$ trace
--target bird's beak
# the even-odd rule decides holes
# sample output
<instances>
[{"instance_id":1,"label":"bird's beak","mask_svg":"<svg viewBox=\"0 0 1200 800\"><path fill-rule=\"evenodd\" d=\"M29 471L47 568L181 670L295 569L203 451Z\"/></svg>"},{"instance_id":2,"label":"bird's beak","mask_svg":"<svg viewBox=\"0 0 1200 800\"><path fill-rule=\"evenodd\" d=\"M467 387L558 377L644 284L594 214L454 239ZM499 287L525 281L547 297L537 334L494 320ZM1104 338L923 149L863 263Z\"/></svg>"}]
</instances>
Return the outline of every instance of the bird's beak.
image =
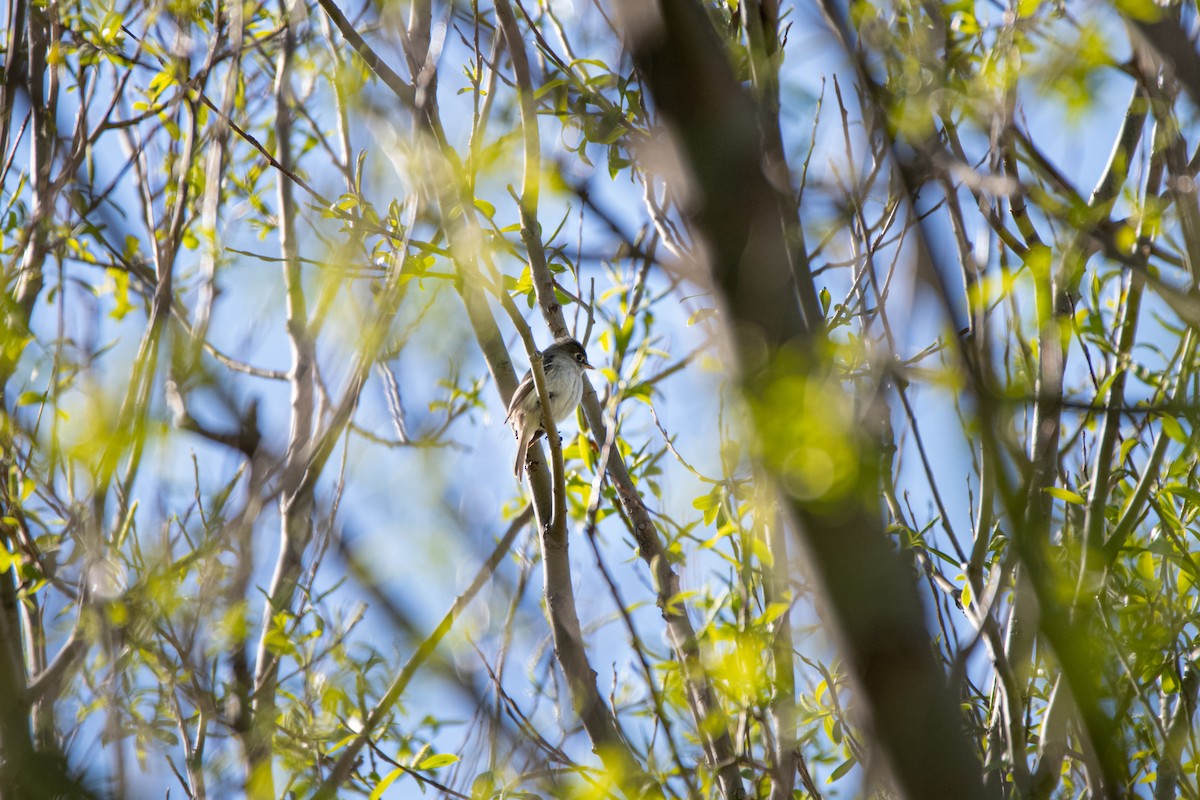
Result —
<instances>
[{"instance_id":1,"label":"bird's beak","mask_svg":"<svg viewBox=\"0 0 1200 800\"><path fill-rule=\"evenodd\" d=\"M595 370L596 368L587 361L585 360L582 366L583 366L584 369Z\"/></svg>"}]
</instances>

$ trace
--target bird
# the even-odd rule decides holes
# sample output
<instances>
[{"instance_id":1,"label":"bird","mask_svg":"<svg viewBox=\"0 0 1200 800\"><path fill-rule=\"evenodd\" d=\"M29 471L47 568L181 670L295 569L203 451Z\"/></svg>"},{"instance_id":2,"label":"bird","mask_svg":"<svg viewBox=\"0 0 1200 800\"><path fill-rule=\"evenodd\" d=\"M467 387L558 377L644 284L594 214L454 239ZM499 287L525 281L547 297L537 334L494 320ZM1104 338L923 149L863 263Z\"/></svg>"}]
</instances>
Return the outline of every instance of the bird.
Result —
<instances>
[{"instance_id":1,"label":"bird","mask_svg":"<svg viewBox=\"0 0 1200 800\"><path fill-rule=\"evenodd\" d=\"M583 398L583 369L595 369L588 361L585 349L578 341L570 338L563 338L546 348L542 355L542 365L553 418L557 424L571 414ZM505 422L510 424L518 441L518 446L513 474L522 481L522 469L529 445L543 435L541 404L531 370L525 373L508 406Z\"/></svg>"}]
</instances>

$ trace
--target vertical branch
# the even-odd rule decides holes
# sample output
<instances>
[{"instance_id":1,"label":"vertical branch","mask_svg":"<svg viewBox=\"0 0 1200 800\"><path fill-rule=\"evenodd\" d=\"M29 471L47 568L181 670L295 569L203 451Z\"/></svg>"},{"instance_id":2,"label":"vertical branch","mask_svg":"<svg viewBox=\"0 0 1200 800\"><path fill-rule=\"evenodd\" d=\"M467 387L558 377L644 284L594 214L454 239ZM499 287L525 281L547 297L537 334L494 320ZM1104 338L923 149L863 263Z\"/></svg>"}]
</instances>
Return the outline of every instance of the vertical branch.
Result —
<instances>
[{"instance_id":1,"label":"vertical branch","mask_svg":"<svg viewBox=\"0 0 1200 800\"><path fill-rule=\"evenodd\" d=\"M783 227L788 259L805 322L811 332L823 330L824 318L806 246L797 193L792 184L792 177L784 146L781 127L778 70L781 59L778 38L778 0L744 0L739 6L742 22L748 38L751 73L757 92L764 157L763 169L778 198L779 214Z\"/></svg>"},{"instance_id":2,"label":"vertical branch","mask_svg":"<svg viewBox=\"0 0 1200 800\"><path fill-rule=\"evenodd\" d=\"M568 336L569 332L554 290L553 278L547 266L538 218L541 172L540 141L533 85L524 43L513 11L507 0L496 0L495 7L498 21L504 34L516 78L522 125L524 162L520 203L521 235L530 263L531 273L536 285L536 296L544 318L556 339Z\"/></svg>"},{"instance_id":3,"label":"vertical branch","mask_svg":"<svg viewBox=\"0 0 1200 800\"><path fill-rule=\"evenodd\" d=\"M8 339L0 349L0 416L7 414L9 386L23 347L13 347L14 339L29 334L34 307L44 287L43 272L53 222L56 188L50 174L56 153L56 122L59 67L46 65L46 54L59 37L57 2L30 4L23 0L10 0L3 81L0 91L0 159L16 154L16 144L8 151L15 96L24 91L30 103L29 180L29 219L15 250L18 255L13 272L5 271L5 304L0 312L1 328ZM26 658L26 648L38 648L34 635L22 635L22 577L14 565L0 574L0 754L0 800L21 800L57 796L86 797L86 791L69 777L67 766L53 738L52 699L62 686L53 680L74 657L63 657L37 677L49 678L37 686L28 686L27 664L38 668L41 657ZM14 553L22 550L20 539L28 539L21 497L10 492L10 471L13 467L12 426L7 422L0 426L0 518L0 547ZM65 646L62 655L78 653L78 648ZM31 732L31 712L37 727L37 740Z\"/></svg>"},{"instance_id":4,"label":"vertical branch","mask_svg":"<svg viewBox=\"0 0 1200 800\"><path fill-rule=\"evenodd\" d=\"M156 281L154 286L148 323L135 357L132 379L118 418L119 428L133 431L131 450L118 493L120 516L124 517L131 486L137 474L147 435L146 419L158 370L159 355L174 299L174 263L182 244L183 234L190 209L190 172L195 159L198 128L196 109L189 103L181 103L179 109L187 117L183 140L175 164L173 203L166 210L165 229L152 229Z\"/></svg>"},{"instance_id":5,"label":"vertical branch","mask_svg":"<svg viewBox=\"0 0 1200 800\"><path fill-rule=\"evenodd\" d=\"M1027 496L1031 516L1026 521L1031 530L1040 530L1050 520L1053 498L1044 491L1056 482L1062 407L1063 377L1065 372L1072 306L1087 259L1085 252L1089 232L1080 230L1066 249L1053 276L1047 272L1037 283L1039 361L1033 424L1033 440L1030 455L1032 470ZM1131 99L1120 131L1114 143L1108 164L1089 200L1088 207L1105 218L1125 181L1133 153L1139 142L1147 111L1145 94L1138 88Z\"/></svg>"},{"instance_id":6,"label":"vertical branch","mask_svg":"<svg viewBox=\"0 0 1200 800\"><path fill-rule=\"evenodd\" d=\"M823 329L824 319L807 251L799 205L782 139L778 74L781 56L778 40L778 0L743 0L739 7L743 27L746 33L752 79L758 101L764 158L763 169L778 199L779 213L788 260L807 329L814 333ZM776 519L763 527L774 564L764 566L763 592L767 604L786 604L790 609L777 618L771 650L773 683L770 707L776 745L771 790L771 800L786 800L791 797L798 765L804 767L796 736L795 679L790 607L791 600L787 579L789 564L782 514ZM758 506L760 513L774 504L767 502L765 491L760 491ZM763 486L768 479L764 473L759 484ZM810 780L805 785L811 791Z\"/></svg>"},{"instance_id":7,"label":"vertical branch","mask_svg":"<svg viewBox=\"0 0 1200 800\"><path fill-rule=\"evenodd\" d=\"M16 570L10 570L0 578L0 635L4 644L0 651L0 743L6 756L0 766L0 797L4 800L19 800L30 785L30 776L27 771L31 763L34 748L29 726L29 707L25 699L25 676ZM2 546L17 549L9 542L13 535L6 523L0 530L4 539ZM13 499L4 491L0 510L7 516ZM0 461L7 475L8 460Z\"/></svg>"},{"instance_id":8,"label":"vertical branch","mask_svg":"<svg viewBox=\"0 0 1200 800\"><path fill-rule=\"evenodd\" d=\"M1030 453L1031 470L1025 494L1026 512L1016 536L1022 564L1015 589L1006 645L1009 662L1026 685L1031 675L1033 651L1042 613L1035 595L1045 591L1047 576L1041 548L1048 539L1054 498L1046 491L1057 483L1065 371L1073 305L1088 256L1086 248L1088 231L1078 231L1063 253L1052 276L1048 265L1036 251L1029 262L1035 281L1039 349ZM1147 112L1146 97L1140 88L1134 91L1107 164L1089 201L1089 208L1106 218L1128 174L1129 165L1139 141ZM1107 768L1104 778L1111 793L1121 784L1116 764L1108 764L1106 758L1100 766ZM1053 696L1060 700L1071 695L1064 687ZM1060 660L1069 656L1059 653Z\"/></svg>"},{"instance_id":9,"label":"vertical branch","mask_svg":"<svg viewBox=\"0 0 1200 800\"><path fill-rule=\"evenodd\" d=\"M275 798L272 770L276 707L276 684L279 666L278 656L270 645L271 633L278 625L277 615L290 613L302 568L303 555L312 535L313 483L309 474L314 414L314 356L308 323L302 272L297 250L296 213L291 181L286 175L294 170L291 136L291 67L296 41L295 23L285 0L281 0L281 13L286 21L278 59L274 92L275 104L277 158L282 168L277 174L279 236L286 296L286 328L293 363L289 373L291 421L280 489L280 550L264 608L262 628L258 644L253 693L253 716L246 791L251 798Z\"/></svg>"},{"instance_id":10,"label":"vertical branch","mask_svg":"<svg viewBox=\"0 0 1200 800\"><path fill-rule=\"evenodd\" d=\"M611 448L607 468L633 525L641 556L650 568L673 651L681 667L690 707L696 719L710 765L716 772L722 795L729 800L744 797L745 792L728 723L701 661L695 632L684 605L674 600L680 593L679 580L664 552L654 524L616 448ZM556 338L568 334L568 328L554 289L554 281L547 264L537 219L538 185L540 178L540 152L534 96L523 40L508 0L496 0L495 6L513 63L521 106L525 159L521 205L522 227L521 234L527 250L536 298L544 319ZM603 410L586 376L583 406L589 428L598 441L607 441Z\"/></svg>"},{"instance_id":11,"label":"vertical branch","mask_svg":"<svg viewBox=\"0 0 1200 800\"><path fill-rule=\"evenodd\" d=\"M205 186L202 204L200 270L201 280L193 331L193 359L197 359L205 341L215 299L217 261L221 250L218 233L221 190L224 176L229 135L229 122L234 106L241 73L241 51L243 35L243 6L238 0L218 0L218 14L223 6L228 13L228 31L225 37L220 36L220 25L215 27L209 56L210 68L220 43L228 47L232 54L229 58L220 111L216 116L205 167Z\"/></svg>"},{"instance_id":12,"label":"vertical branch","mask_svg":"<svg viewBox=\"0 0 1200 800\"><path fill-rule=\"evenodd\" d=\"M4 158L8 151L9 139L11 131L15 98L19 90L23 87L28 56L27 47L27 27L26 22L27 0L9 0L7 18L8 25L6 33L5 52L6 56L0 84L0 159Z\"/></svg>"},{"instance_id":13,"label":"vertical branch","mask_svg":"<svg viewBox=\"0 0 1200 800\"><path fill-rule=\"evenodd\" d=\"M1133 356L1134 343L1145 281L1141 270L1128 270L1126 274L1121 315L1117 328L1118 340L1110 368L1114 376L1102 404L1107 408L1101 419L1092 471L1092 478L1083 525L1082 558L1075 603L1089 601L1097 587L1090 585L1094 559L1092 555L1102 543L1102 537L1113 469L1113 454L1118 439L1122 409L1125 402L1125 387ZM1151 169L1144 192L1143 208L1157 196L1162 176L1162 160L1157 152L1151 157ZM1140 224L1137 249L1134 255L1145 269L1152 241L1152 232L1144 215Z\"/></svg>"},{"instance_id":14,"label":"vertical branch","mask_svg":"<svg viewBox=\"0 0 1200 800\"><path fill-rule=\"evenodd\" d=\"M174 171L174 191L164 193L170 198L160 227L154 223L152 189L148 172L139 172L146 203L145 212L154 254L155 279L147 324L135 356L131 378L117 418L117 429L130 432L128 444L120 440L106 444L113 449L110 462L113 469L126 448L129 452L124 470L115 492L118 509L113 531L106 542L97 537L86 556L90 562L102 565L115 556L119 547L120 529L134 511L129 504L132 487L138 475L148 433L148 413L158 373L159 356L174 298L174 268L190 207L190 171L195 157L198 122L195 108L189 101L177 106L176 119L186 114L185 135L172 160ZM105 734L112 740L115 750L113 758L116 793L126 793L125 744L121 700L122 674L115 668L117 644L112 631L105 631L105 644L114 665L105 687L108 714ZM106 469L95 490L100 503L108 492L111 476ZM104 516L96 513L97 526Z\"/></svg>"},{"instance_id":15,"label":"vertical branch","mask_svg":"<svg viewBox=\"0 0 1200 800\"><path fill-rule=\"evenodd\" d=\"M22 335L28 330L33 306L42 286L42 265L46 252L46 239L52 215L52 202L49 196L49 173L53 140L53 109L46 108L43 87L47 28L45 8L29 7L21 0L12 0L10 23L23 22L20 28L10 27L5 72L4 120L5 142L18 83L28 93L33 121L30 145L30 173L31 191L30 226L22 235L21 258L12 305L3 313L9 336ZM29 725L30 708L26 694L25 658L22 640L18 572L13 568L0 575L0 747L5 755L0 765L0 799L17 800L36 785L36 776L32 776L34 744ZM4 399L17 362L5 347L0 355L0 413L9 408ZM16 530L7 523L0 523L0 545L16 552ZM15 517L10 508L17 501L6 490L0 496L0 512L7 517ZM6 488L11 464L6 441L0 459Z\"/></svg>"},{"instance_id":16,"label":"vertical branch","mask_svg":"<svg viewBox=\"0 0 1200 800\"><path fill-rule=\"evenodd\" d=\"M789 587L790 561L783 529L784 523L783 515L774 511L776 505L761 488L756 503L756 521L759 514L771 514L774 518L764 524L756 524L766 536L766 542L774 563L762 566L764 574L763 585L764 598L768 606L777 605L786 606L787 610L777 617L771 645L772 683L770 710L777 753L772 768L771 800L791 800L798 763L802 758L797 738L795 669L791 617L792 595ZM764 474L755 484L763 488L770 484Z\"/></svg>"},{"instance_id":17,"label":"vertical branch","mask_svg":"<svg viewBox=\"0 0 1200 800\"><path fill-rule=\"evenodd\" d=\"M588 659L574 595L569 554L569 538L566 526L565 485L561 448L556 435L548 433L552 462L552 472L540 468L544 463L540 445L529 450L536 466L528 471L542 548L544 594L556 659L566 679L572 705L606 770L627 797L661 797L661 790L644 771L621 735L614 714L607 706L596 685L597 676ZM499 331L478 289L463 289L470 320L506 406L517 385ZM540 354L533 350L532 335L523 327L521 333L531 354L531 369L537 381L542 382ZM501 302L519 319L508 296L500 294ZM538 396L543 399L543 410L550 407L540 387Z\"/></svg>"},{"instance_id":18,"label":"vertical branch","mask_svg":"<svg viewBox=\"0 0 1200 800\"><path fill-rule=\"evenodd\" d=\"M1026 521L1031 530L1040 530L1050 520L1053 498L1044 491L1056 482L1062 407L1063 379L1065 372L1072 310L1087 258L1085 253L1088 231L1079 231L1063 254L1053 277L1046 271L1036 285L1037 297L1039 359L1031 452L1032 473L1027 495L1031 516ZM1147 110L1144 93L1138 88L1132 97L1107 165L1088 204L1089 208L1106 217L1127 175L1130 161L1139 141Z\"/></svg>"},{"instance_id":19,"label":"vertical branch","mask_svg":"<svg viewBox=\"0 0 1200 800\"><path fill-rule=\"evenodd\" d=\"M1121 513L1108 537L1102 544L1103 569L1111 568L1122 549L1147 511L1151 492L1156 489L1162 479L1160 472L1171 438L1161 429L1145 460L1141 473L1129 499L1124 503ZM1185 404L1190 385L1195 379L1194 361L1200 343L1195 328L1189 328L1184 335L1170 362L1177 365L1173 375L1168 371L1164 373L1152 401L1178 405Z\"/></svg>"},{"instance_id":20,"label":"vertical branch","mask_svg":"<svg viewBox=\"0 0 1200 800\"><path fill-rule=\"evenodd\" d=\"M570 686L573 703L595 747L609 771L627 795L636 796L646 792L660 793L643 771L622 738L611 710L606 706L596 687L596 674L588 661L574 599L569 560L562 455L555 436L547 430L553 465L553 503L547 518L542 503L538 503L543 549L543 565L546 602L558 659ZM555 339L570 335L555 293L543 246L538 215L541 173L540 145L535 102L528 61L516 18L508 0L495 0L495 11L513 64L522 122L524 165L520 202L521 236L526 248L538 302ZM536 379L541 368L535 355L531 367ZM548 416L549 405L541 383L539 389Z\"/></svg>"},{"instance_id":21,"label":"vertical branch","mask_svg":"<svg viewBox=\"0 0 1200 800\"><path fill-rule=\"evenodd\" d=\"M662 791L641 768L622 736L613 713L606 705L596 686L597 675L588 659L574 597L569 558L569 539L566 524L566 506L563 458L550 408L540 353L531 358L531 369L541 403L552 462L552 509L548 518L543 509L538 515L543 553L544 593L556 656L566 678L575 710L612 779L631 800L644 796L661 797Z\"/></svg>"},{"instance_id":22,"label":"vertical branch","mask_svg":"<svg viewBox=\"0 0 1200 800\"><path fill-rule=\"evenodd\" d=\"M43 263L48 250L48 237L53 220L54 204L52 183L50 174L56 130L55 92L46 92L46 53L49 46L49 9L34 4L28 11L27 44L25 51L28 61L25 89L31 106L32 122L30 145L30 172L31 194L30 222L18 251L24 253L15 291L15 299L27 322L43 284Z\"/></svg>"}]
</instances>

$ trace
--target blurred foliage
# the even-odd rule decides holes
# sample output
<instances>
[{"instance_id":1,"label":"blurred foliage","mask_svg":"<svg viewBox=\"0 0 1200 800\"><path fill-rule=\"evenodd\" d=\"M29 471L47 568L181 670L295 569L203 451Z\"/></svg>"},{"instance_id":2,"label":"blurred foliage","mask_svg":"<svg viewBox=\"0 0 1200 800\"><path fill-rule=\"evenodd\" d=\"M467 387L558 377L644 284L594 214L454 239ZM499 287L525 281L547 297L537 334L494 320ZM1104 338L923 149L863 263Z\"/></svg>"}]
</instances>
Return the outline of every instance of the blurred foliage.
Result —
<instances>
[{"instance_id":1,"label":"blurred foliage","mask_svg":"<svg viewBox=\"0 0 1200 800\"><path fill-rule=\"evenodd\" d=\"M698 200L623 43L630 3L516 2L542 159L530 157L515 72L492 3L8 2L0 94L0 316L0 796L310 797L324 785L341 796L606 797L628 792L628 776L606 774L572 707L569 681L548 639L537 526L511 539L487 585L441 640L436 623L526 503L500 456L503 387L525 361L522 332L547 345L551 300L599 367L593 381L610 435L565 423L566 499L584 648L620 737L664 797L886 796L893 792L837 637L824 630L820 575L808 574L787 503L832 517L848 503L871 507L921 594L929 636L989 788L1010 797L1200 796L1194 717L1200 678L1197 441L1200 127L1185 80L1144 25L1196 26L1195 6L1141 2L827 2L823 10L748 0L701 2L737 76L777 135L790 196L825 319L819 347L767 352L744 388L727 347L726 313L703 271L705 246L688 222ZM596 474L610 450L629 470L630 487ZM543 296L526 233L540 243L552 284ZM673 641L672 613L694 624L695 641ZM542 192L540 208L519 188L527 169ZM350 44L331 9L364 38Z\"/></svg>"}]
</instances>

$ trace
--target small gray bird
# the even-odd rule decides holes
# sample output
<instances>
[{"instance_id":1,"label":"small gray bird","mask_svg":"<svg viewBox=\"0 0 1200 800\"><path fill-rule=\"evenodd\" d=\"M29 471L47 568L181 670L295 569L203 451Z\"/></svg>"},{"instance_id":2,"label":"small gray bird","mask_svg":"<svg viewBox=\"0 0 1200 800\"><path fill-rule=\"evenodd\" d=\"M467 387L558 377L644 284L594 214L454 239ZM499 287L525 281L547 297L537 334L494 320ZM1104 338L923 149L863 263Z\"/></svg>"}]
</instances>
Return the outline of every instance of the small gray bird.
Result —
<instances>
[{"instance_id":1,"label":"small gray bird","mask_svg":"<svg viewBox=\"0 0 1200 800\"><path fill-rule=\"evenodd\" d=\"M583 346L573 339L561 339L544 350L542 364L553 417L557 425L572 413L581 400L583 392L583 369L592 369ZM508 407L505 423L510 421L519 444L513 473L521 480L528 447L544 434L540 399L530 370L526 373L512 397Z\"/></svg>"}]
</instances>

